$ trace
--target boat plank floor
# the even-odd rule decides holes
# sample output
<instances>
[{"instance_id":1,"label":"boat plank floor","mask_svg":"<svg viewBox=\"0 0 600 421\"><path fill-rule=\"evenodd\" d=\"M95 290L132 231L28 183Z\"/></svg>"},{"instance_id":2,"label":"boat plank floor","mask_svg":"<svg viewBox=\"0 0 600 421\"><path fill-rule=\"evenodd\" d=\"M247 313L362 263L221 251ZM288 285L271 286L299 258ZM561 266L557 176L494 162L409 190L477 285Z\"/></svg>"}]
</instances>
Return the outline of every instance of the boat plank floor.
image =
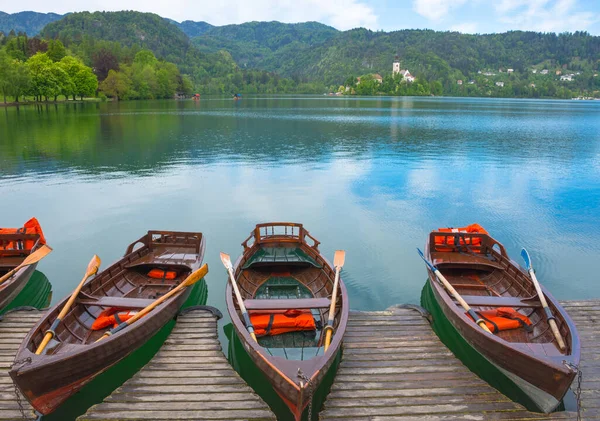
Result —
<instances>
[{"instance_id":1,"label":"boat plank floor","mask_svg":"<svg viewBox=\"0 0 600 421\"><path fill-rule=\"evenodd\" d=\"M87 413L79 417L78 421L95 420L148 420L152 419L189 420L216 419L275 420L276 418L266 404L239 376L229 364L222 352L217 335L217 318L207 310L196 310L181 315L169 337L161 349L148 364L101 403L90 408ZM189 333L192 327L200 326L205 335ZM182 353L187 357L178 362L173 358Z\"/></svg>"},{"instance_id":2,"label":"boat plank floor","mask_svg":"<svg viewBox=\"0 0 600 421\"><path fill-rule=\"evenodd\" d=\"M577 420L577 414L573 412L561 412L547 415L527 411L520 405L511 401L471 372L442 344L425 319L414 310L395 306L385 311L373 312L351 312L345 337L343 357L333 385L320 415L321 421L346 420L408 421L501 420ZM581 367L583 371L582 394L582 420L600 420L600 355L597 345L600 338L600 327L594 321L600 320L600 300L566 301L561 303L578 326L582 347Z\"/></svg>"}]
</instances>

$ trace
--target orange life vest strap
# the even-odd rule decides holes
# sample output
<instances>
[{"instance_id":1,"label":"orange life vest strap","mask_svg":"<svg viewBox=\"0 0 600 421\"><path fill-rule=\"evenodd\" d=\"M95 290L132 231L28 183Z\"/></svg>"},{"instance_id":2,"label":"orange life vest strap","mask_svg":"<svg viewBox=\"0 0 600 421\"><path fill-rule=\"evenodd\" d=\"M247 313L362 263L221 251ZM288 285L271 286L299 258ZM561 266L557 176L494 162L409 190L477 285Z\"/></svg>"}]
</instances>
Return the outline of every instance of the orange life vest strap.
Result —
<instances>
[{"instance_id":1,"label":"orange life vest strap","mask_svg":"<svg viewBox=\"0 0 600 421\"><path fill-rule=\"evenodd\" d=\"M22 228L0 228L0 234L39 234L39 246L46 244L46 241L41 227L37 219L33 217L25 223ZM30 251L34 247L35 243L33 240L26 240L25 242L21 241L12 241L5 244L0 244L0 250L19 250Z\"/></svg>"},{"instance_id":2,"label":"orange life vest strap","mask_svg":"<svg viewBox=\"0 0 600 421\"><path fill-rule=\"evenodd\" d=\"M285 333L297 331L314 331L316 327L314 318L309 310L304 311L298 310L289 310L284 313L258 314L251 314L250 319L255 330L256 336L273 336Z\"/></svg>"},{"instance_id":3,"label":"orange life vest strap","mask_svg":"<svg viewBox=\"0 0 600 421\"><path fill-rule=\"evenodd\" d=\"M456 233L459 239L457 244L471 246L481 246L481 238L460 237L460 233L468 233L489 234L480 224L472 224L465 227L455 228L439 228L438 232ZM455 245L455 237L435 236L436 251L452 251L453 247L442 247L445 245L451 246ZM480 252L477 248L474 252Z\"/></svg>"},{"instance_id":4,"label":"orange life vest strap","mask_svg":"<svg viewBox=\"0 0 600 421\"><path fill-rule=\"evenodd\" d=\"M174 280L177 276L177 272L175 271L165 270L157 268L153 268L155 269L150 270L147 275L151 278L158 279Z\"/></svg>"},{"instance_id":5,"label":"orange life vest strap","mask_svg":"<svg viewBox=\"0 0 600 421\"><path fill-rule=\"evenodd\" d=\"M531 331L532 322L528 317L509 307L502 307L495 309L476 312L484 321L492 333L497 333L500 331L523 328L527 331Z\"/></svg>"},{"instance_id":6,"label":"orange life vest strap","mask_svg":"<svg viewBox=\"0 0 600 421\"><path fill-rule=\"evenodd\" d=\"M92 330L100 330L109 327L116 327L121 324L125 322L134 316L138 311L127 310L119 311L119 309L114 307L102 311L95 321L93 323L91 327Z\"/></svg>"}]
</instances>

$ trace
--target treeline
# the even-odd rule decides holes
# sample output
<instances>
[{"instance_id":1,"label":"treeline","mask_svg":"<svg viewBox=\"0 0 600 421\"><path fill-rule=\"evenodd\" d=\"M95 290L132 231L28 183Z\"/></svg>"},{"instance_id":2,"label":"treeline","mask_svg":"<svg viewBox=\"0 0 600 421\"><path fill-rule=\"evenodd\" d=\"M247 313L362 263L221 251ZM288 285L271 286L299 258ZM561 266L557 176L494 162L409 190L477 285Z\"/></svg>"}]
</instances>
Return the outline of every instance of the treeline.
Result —
<instances>
[{"instance_id":1,"label":"treeline","mask_svg":"<svg viewBox=\"0 0 600 421\"><path fill-rule=\"evenodd\" d=\"M61 42L55 41L46 42L38 39L34 40L28 40L24 36L19 37L12 37L4 48L0 48L0 91L6 104L8 97L12 97L16 103L24 96L30 96L39 101L52 99L56 101L59 95L74 98L95 95L98 85L97 78L89 67L84 65L79 59L68 54Z\"/></svg>"}]
</instances>

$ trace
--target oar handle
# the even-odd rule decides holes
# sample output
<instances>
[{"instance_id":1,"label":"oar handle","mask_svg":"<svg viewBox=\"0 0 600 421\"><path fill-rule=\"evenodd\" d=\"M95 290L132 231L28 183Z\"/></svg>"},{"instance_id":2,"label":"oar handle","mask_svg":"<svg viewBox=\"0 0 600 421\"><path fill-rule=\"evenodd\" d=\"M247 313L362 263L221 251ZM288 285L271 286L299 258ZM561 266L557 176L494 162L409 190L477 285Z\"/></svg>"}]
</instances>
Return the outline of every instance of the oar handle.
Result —
<instances>
[{"instance_id":1,"label":"oar handle","mask_svg":"<svg viewBox=\"0 0 600 421\"><path fill-rule=\"evenodd\" d=\"M246 308L237 285L233 271L232 265L226 265L226 268L235 293L238 304L242 313L242 317L245 325L250 335L255 342L257 342L255 331Z\"/></svg>"},{"instance_id":2,"label":"oar handle","mask_svg":"<svg viewBox=\"0 0 600 421\"><path fill-rule=\"evenodd\" d=\"M328 317L327 325L324 329L326 334L324 346L324 351L327 351L330 345L331 341L332 334L334 329L333 326L335 315L334 313L336 305L339 280L341 268L338 265L335 269L334 287L333 288L332 297Z\"/></svg>"}]
</instances>

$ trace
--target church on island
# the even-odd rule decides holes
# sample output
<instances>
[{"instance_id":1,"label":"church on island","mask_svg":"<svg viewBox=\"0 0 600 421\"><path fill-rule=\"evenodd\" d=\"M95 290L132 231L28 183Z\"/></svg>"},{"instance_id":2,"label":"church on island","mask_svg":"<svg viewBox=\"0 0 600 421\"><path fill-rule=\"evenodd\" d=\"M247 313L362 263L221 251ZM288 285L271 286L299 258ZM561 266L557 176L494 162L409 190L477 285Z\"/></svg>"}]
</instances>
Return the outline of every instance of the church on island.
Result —
<instances>
[{"instance_id":1,"label":"church on island","mask_svg":"<svg viewBox=\"0 0 600 421\"><path fill-rule=\"evenodd\" d=\"M411 83L415 81L415 77L411 75L411 74L408 69L401 69L401 61L400 61L398 56L396 56L394 61L393 64L393 75L400 74L402 75L404 80Z\"/></svg>"}]
</instances>

